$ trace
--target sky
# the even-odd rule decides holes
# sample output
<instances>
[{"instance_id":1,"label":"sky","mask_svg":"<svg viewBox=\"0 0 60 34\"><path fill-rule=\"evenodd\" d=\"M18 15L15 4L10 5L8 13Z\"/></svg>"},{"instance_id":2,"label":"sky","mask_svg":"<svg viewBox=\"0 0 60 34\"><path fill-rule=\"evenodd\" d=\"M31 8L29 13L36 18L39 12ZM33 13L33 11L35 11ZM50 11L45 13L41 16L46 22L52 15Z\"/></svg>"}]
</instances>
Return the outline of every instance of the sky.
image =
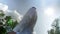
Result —
<instances>
[{"instance_id":1,"label":"sky","mask_svg":"<svg viewBox=\"0 0 60 34\"><path fill-rule=\"evenodd\" d=\"M17 10L20 14L24 15L28 10L29 8L33 7L33 6L37 8L36 10L37 12L38 18L35 26L34 31L36 34L48 34L47 31L51 29L51 25L55 18L59 17L60 15L60 11L58 9L58 12L56 8L57 6L56 2L57 4L57 0L0 0L0 4L1 3L8 5L8 8L11 10ZM55 11L55 9L56 9L56 10Z\"/></svg>"}]
</instances>

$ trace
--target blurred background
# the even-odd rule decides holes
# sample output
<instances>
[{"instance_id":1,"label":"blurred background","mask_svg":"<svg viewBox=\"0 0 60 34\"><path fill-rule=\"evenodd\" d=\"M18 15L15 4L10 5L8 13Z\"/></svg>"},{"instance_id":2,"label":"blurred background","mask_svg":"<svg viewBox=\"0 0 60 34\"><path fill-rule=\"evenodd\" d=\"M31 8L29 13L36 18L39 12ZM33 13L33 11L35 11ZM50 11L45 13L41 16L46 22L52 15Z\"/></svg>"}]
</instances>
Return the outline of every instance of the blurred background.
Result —
<instances>
[{"instance_id":1,"label":"blurred background","mask_svg":"<svg viewBox=\"0 0 60 34\"><path fill-rule=\"evenodd\" d=\"M0 0L0 4L1 3L8 5L8 8L11 10L17 10L20 14L24 15L28 10L28 9L32 7L36 7L37 11L36 9L38 17L37 22L34 29L34 34L48 34L48 32L47 31L51 29L51 25L55 18L58 18L60 15L60 9L59 11L60 7L60 0Z\"/></svg>"}]
</instances>

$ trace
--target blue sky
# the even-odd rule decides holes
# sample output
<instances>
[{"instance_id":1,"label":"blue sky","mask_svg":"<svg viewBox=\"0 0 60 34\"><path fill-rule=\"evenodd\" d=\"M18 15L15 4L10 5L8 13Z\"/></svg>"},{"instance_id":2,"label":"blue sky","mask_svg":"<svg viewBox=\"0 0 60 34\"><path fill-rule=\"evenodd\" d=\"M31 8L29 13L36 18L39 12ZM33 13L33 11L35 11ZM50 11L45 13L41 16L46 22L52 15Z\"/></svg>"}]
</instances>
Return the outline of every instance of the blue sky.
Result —
<instances>
[{"instance_id":1,"label":"blue sky","mask_svg":"<svg viewBox=\"0 0 60 34\"><path fill-rule=\"evenodd\" d=\"M57 16L56 12L55 14L54 12L56 11L52 12L54 13L54 15L50 15L50 16L45 14L44 12L46 8L51 8L49 7L54 8L53 6L56 6L57 1L56 3L57 0L0 0L0 3L4 3L4 4L8 5L9 9L14 10L16 10L23 15L27 12L29 8L35 6L37 9L37 13L38 17L37 22L35 26L34 30L36 33L37 34L47 34L47 32L51 27L51 25L53 21ZM57 13L58 13L58 12L57 11Z\"/></svg>"}]
</instances>

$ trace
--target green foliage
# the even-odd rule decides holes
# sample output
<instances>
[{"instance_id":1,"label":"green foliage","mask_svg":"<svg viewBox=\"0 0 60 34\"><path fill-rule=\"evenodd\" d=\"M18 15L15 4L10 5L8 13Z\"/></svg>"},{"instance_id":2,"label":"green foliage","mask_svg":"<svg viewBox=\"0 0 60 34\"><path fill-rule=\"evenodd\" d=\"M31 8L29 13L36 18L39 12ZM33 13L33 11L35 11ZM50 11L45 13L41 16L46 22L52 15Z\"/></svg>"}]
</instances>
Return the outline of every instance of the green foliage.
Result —
<instances>
[{"instance_id":1,"label":"green foliage","mask_svg":"<svg viewBox=\"0 0 60 34\"><path fill-rule=\"evenodd\" d=\"M54 34L54 30L52 28L50 31L50 34Z\"/></svg>"},{"instance_id":2,"label":"green foliage","mask_svg":"<svg viewBox=\"0 0 60 34\"><path fill-rule=\"evenodd\" d=\"M4 19L0 19L1 21L0 21L0 34L6 34L7 33L7 30L6 29L10 27L7 27L7 26L10 26L13 29L17 25L18 22L17 22L17 20L15 21L13 21L11 16L7 16ZM4 14L3 10L0 10L0 17L4 17L6 15ZM5 19L6 22L5 22L5 24L2 23L4 22ZM6 26L6 27L3 27L3 26ZM1 26L2 25L2 26ZM7 27L7 28L6 27Z\"/></svg>"},{"instance_id":3,"label":"green foliage","mask_svg":"<svg viewBox=\"0 0 60 34\"><path fill-rule=\"evenodd\" d=\"M1 9L0 12L0 16L4 16L5 15Z\"/></svg>"},{"instance_id":4,"label":"green foliage","mask_svg":"<svg viewBox=\"0 0 60 34\"><path fill-rule=\"evenodd\" d=\"M6 24L4 25L8 26L9 26L13 29L17 24L18 23L16 19L16 21L13 21L11 16L6 16L5 21L6 19ZM4 34L7 33L6 28L3 27L3 26L1 27L0 28L0 34ZM1 21L0 24L1 25L3 25L3 23ZM1 18L1 20L2 20L2 19Z\"/></svg>"},{"instance_id":5,"label":"green foliage","mask_svg":"<svg viewBox=\"0 0 60 34\"><path fill-rule=\"evenodd\" d=\"M11 28L14 28L18 23L19 22L15 21L12 26L14 27Z\"/></svg>"},{"instance_id":6,"label":"green foliage","mask_svg":"<svg viewBox=\"0 0 60 34\"><path fill-rule=\"evenodd\" d=\"M6 19L7 20L6 23L8 26L12 27L12 29L16 26L18 22L16 20L14 23L11 17L12 16L6 16L5 20Z\"/></svg>"},{"instance_id":7,"label":"green foliage","mask_svg":"<svg viewBox=\"0 0 60 34\"><path fill-rule=\"evenodd\" d=\"M59 27L60 23L59 25L60 21L59 19L57 19L53 22L56 23L56 24L51 25L53 26L53 30L52 28L48 33L49 34L60 34L60 25Z\"/></svg>"},{"instance_id":8,"label":"green foliage","mask_svg":"<svg viewBox=\"0 0 60 34\"><path fill-rule=\"evenodd\" d=\"M8 25L8 26L12 27L12 29L17 25L17 21L13 22L14 21L10 19L7 23Z\"/></svg>"},{"instance_id":9,"label":"green foliage","mask_svg":"<svg viewBox=\"0 0 60 34\"><path fill-rule=\"evenodd\" d=\"M6 29L4 28L2 27L4 26L0 27L0 34L6 34Z\"/></svg>"},{"instance_id":10,"label":"green foliage","mask_svg":"<svg viewBox=\"0 0 60 34\"><path fill-rule=\"evenodd\" d=\"M11 16L6 16L5 20L9 21L11 18L12 20Z\"/></svg>"}]
</instances>

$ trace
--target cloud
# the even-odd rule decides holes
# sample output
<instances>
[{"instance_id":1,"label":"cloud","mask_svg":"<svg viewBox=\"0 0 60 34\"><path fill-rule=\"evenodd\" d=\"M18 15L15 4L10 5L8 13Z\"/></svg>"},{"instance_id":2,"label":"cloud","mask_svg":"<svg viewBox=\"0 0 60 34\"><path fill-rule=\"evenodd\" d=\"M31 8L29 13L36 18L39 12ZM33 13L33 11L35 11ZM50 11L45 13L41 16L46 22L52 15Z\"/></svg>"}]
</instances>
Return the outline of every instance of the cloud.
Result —
<instances>
[{"instance_id":1,"label":"cloud","mask_svg":"<svg viewBox=\"0 0 60 34\"><path fill-rule=\"evenodd\" d=\"M36 34L35 30L33 33L34 34Z\"/></svg>"},{"instance_id":2,"label":"cloud","mask_svg":"<svg viewBox=\"0 0 60 34\"><path fill-rule=\"evenodd\" d=\"M0 3L0 10L6 11L8 8L8 6L2 3Z\"/></svg>"}]
</instances>

